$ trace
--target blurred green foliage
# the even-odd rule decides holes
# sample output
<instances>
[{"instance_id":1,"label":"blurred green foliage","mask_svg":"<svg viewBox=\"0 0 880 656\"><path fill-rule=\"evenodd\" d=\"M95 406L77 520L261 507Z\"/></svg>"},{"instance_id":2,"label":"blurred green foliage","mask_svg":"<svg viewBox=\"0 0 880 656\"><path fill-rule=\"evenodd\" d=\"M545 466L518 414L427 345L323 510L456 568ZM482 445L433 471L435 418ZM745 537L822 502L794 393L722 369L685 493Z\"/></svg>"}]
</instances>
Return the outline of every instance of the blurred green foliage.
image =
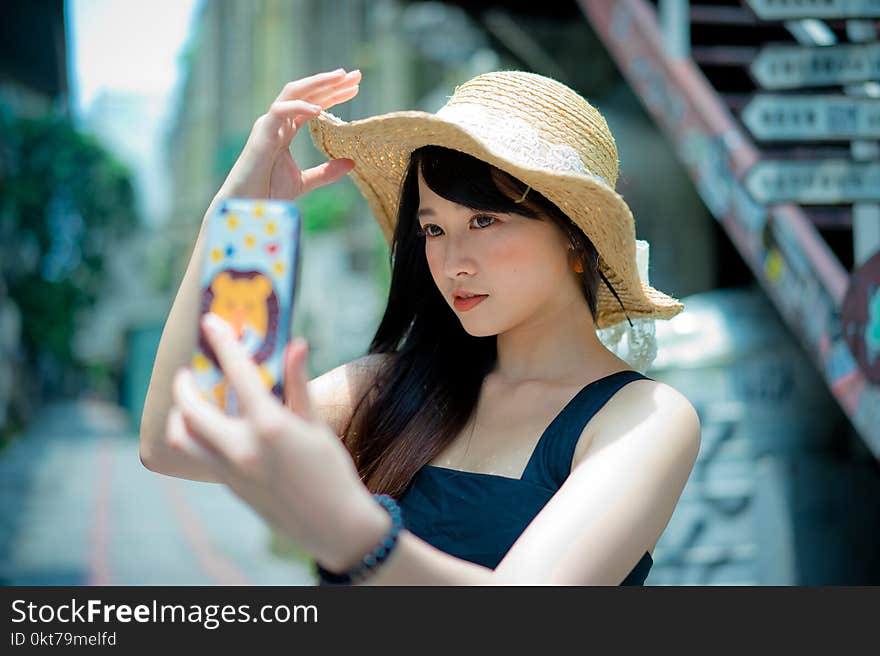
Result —
<instances>
[{"instance_id":1,"label":"blurred green foliage","mask_svg":"<svg viewBox=\"0 0 880 656\"><path fill-rule=\"evenodd\" d=\"M346 184L340 182L315 189L299 197L296 201L301 211L303 219L303 231L309 233L317 233L337 229L345 226L352 215L357 201L357 191L352 184Z\"/></svg>"},{"instance_id":2,"label":"blurred green foliage","mask_svg":"<svg viewBox=\"0 0 880 656\"><path fill-rule=\"evenodd\" d=\"M15 116L7 107L0 106L0 273L6 281L10 296L22 312L22 344L28 371L39 372L38 363L49 361L55 371L85 371L83 364L77 361L72 346L78 314L93 304L103 289L105 255L123 235L138 223L134 207L134 193L129 170L100 145L94 137L78 132L65 117L52 115L36 118ZM42 392L57 392L50 381L42 381Z\"/></svg>"},{"instance_id":3,"label":"blurred green foliage","mask_svg":"<svg viewBox=\"0 0 880 656\"><path fill-rule=\"evenodd\" d=\"M372 249L371 266L371 270L373 277L380 289L383 297L386 297L390 289L391 277L391 264L389 259L390 249L381 231L377 228L374 232L374 240Z\"/></svg>"}]
</instances>

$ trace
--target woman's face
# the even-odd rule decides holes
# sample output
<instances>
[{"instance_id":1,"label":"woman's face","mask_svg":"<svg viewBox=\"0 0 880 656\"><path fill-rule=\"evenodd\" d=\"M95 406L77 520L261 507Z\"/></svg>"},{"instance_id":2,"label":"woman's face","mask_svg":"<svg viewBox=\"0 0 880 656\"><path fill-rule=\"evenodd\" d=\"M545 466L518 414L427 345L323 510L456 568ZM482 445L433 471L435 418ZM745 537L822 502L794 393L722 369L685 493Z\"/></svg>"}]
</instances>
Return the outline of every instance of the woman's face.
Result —
<instances>
[{"instance_id":1,"label":"woman's face","mask_svg":"<svg viewBox=\"0 0 880 656\"><path fill-rule=\"evenodd\" d=\"M433 192L427 185L419 170L418 177L420 201L417 220L424 233L426 259L435 284L468 333L474 336L487 336L501 333L536 316L552 317L579 292L568 256L568 243L562 231L550 219L538 220L515 214L479 211L451 202ZM488 296L470 309L456 308L454 293L459 290Z\"/></svg>"}]
</instances>

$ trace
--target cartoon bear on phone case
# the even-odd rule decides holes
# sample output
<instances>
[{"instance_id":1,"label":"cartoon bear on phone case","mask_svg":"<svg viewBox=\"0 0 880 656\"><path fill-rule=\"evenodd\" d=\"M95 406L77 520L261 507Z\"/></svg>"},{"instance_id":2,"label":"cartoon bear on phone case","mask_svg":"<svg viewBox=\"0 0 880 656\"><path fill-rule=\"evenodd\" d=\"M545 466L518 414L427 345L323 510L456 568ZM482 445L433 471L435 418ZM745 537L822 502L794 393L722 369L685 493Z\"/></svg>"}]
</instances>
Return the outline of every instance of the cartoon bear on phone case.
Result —
<instances>
[{"instance_id":1,"label":"cartoon bear on phone case","mask_svg":"<svg viewBox=\"0 0 880 656\"><path fill-rule=\"evenodd\" d=\"M203 312L212 312L228 323L239 340L258 365L265 384L270 391L275 387L277 381L263 364L273 351L278 331L279 305L271 280L259 271L238 271L229 269L218 272L203 294L202 303ZM213 387L212 392L217 405L224 410L228 409L229 396L225 377ZM220 369L216 357L201 333L198 346L216 368Z\"/></svg>"}]
</instances>

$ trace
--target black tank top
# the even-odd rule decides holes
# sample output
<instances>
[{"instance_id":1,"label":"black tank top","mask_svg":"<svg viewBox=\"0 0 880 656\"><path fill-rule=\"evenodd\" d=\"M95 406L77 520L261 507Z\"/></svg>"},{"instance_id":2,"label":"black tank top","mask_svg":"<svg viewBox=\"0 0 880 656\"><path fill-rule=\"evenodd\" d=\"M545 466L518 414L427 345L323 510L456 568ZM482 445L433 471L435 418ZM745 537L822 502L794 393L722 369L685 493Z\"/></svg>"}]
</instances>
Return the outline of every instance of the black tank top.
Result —
<instances>
[{"instance_id":1,"label":"black tank top","mask_svg":"<svg viewBox=\"0 0 880 656\"><path fill-rule=\"evenodd\" d=\"M494 569L526 527L561 486L569 474L576 444L586 424L616 392L629 382L649 378L633 369L610 374L584 386L558 414L540 437L521 478L464 471L425 464L398 501L406 529L446 553ZM642 585L654 561L647 550L620 585Z\"/></svg>"}]
</instances>

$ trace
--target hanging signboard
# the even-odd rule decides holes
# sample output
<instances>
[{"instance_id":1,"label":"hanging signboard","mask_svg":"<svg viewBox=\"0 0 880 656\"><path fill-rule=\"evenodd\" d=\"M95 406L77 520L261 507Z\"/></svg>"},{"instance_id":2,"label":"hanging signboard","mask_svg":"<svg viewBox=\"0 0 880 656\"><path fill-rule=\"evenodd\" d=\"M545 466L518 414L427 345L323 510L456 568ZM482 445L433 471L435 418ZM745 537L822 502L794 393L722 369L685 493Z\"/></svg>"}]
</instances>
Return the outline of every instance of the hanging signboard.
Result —
<instances>
[{"instance_id":1,"label":"hanging signboard","mask_svg":"<svg viewBox=\"0 0 880 656\"><path fill-rule=\"evenodd\" d=\"M824 205L843 204L857 202L880 202L880 162L855 162L848 160L805 160L761 161L750 169L745 180L746 187L757 201L763 203L782 203L791 202L805 204Z\"/></svg>"},{"instance_id":2,"label":"hanging signboard","mask_svg":"<svg viewBox=\"0 0 880 656\"><path fill-rule=\"evenodd\" d=\"M880 17L880 0L747 0L747 4L761 20L784 20L805 18L840 19L875 18Z\"/></svg>"},{"instance_id":3,"label":"hanging signboard","mask_svg":"<svg viewBox=\"0 0 880 656\"><path fill-rule=\"evenodd\" d=\"M816 47L773 45L763 47L750 65L750 72L760 86L769 90L824 86L838 86L880 80L880 42L865 44L850 44Z\"/></svg>"},{"instance_id":4,"label":"hanging signboard","mask_svg":"<svg viewBox=\"0 0 880 656\"><path fill-rule=\"evenodd\" d=\"M787 95L757 94L744 108L741 114L742 121L756 139L767 141L827 141L861 139L880 139L880 99L833 95Z\"/></svg>"}]
</instances>

